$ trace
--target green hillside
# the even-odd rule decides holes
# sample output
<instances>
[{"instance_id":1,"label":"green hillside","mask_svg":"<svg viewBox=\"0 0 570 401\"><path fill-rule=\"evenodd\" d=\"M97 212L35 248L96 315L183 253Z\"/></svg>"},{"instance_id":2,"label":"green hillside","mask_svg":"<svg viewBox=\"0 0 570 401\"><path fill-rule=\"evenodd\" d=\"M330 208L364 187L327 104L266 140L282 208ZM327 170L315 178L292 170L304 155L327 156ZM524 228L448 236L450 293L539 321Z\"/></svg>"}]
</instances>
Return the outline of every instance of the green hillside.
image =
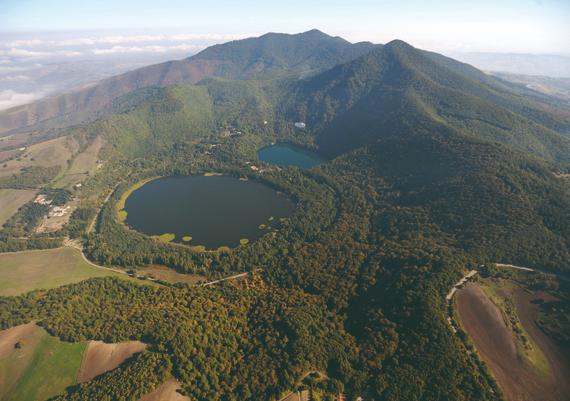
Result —
<instances>
[{"instance_id":1,"label":"green hillside","mask_svg":"<svg viewBox=\"0 0 570 401\"><path fill-rule=\"evenodd\" d=\"M381 136L412 134L413 127L423 121L440 124L442 128L454 130L460 134L504 143L517 150L532 153L548 160L569 163L570 141L566 135L570 130L570 119L568 111L521 95L506 84L473 68L446 58L418 50L400 41L394 41L381 48L373 51L353 61L292 85L295 95L290 102L287 115L307 122L319 139L320 145L328 152L335 154L357 147Z\"/></svg>"}]
</instances>

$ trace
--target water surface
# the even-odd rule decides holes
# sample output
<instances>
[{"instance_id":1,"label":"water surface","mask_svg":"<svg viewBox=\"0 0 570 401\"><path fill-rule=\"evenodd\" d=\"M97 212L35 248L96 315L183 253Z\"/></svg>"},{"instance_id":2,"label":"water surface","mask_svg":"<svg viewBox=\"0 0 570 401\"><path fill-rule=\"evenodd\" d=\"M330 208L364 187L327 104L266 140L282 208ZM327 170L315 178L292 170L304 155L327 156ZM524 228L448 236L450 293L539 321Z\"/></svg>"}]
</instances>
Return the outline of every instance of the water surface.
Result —
<instances>
[{"instance_id":1,"label":"water surface","mask_svg":"<svg viewBox=\"0 0 570 401\"><path fill-rule=\"evenodd\" d=\"M227 176L187 176L185 177L166 177L151 181L133 192L126 200L125 207L127 214L126 223L134 229L148 235L158 235L169 233L176 235L174 242L184 242L182 237L191 236L190 245L203 245L210 249L222 246L237 246L242 238L254 240L266 233L268 229L259 229L260 224L273 225L279 218L291 215L295 207L294 203L284 195L263 184L253 181L243 181Z\"/></svg>"},{"instance_id":2,"label":"water surface","mask_svg":"<svg viewBox=\"0 0 570 401\"><path fill-rule=\"evenodd\" d=\"M321 163L323 160L317 153L295 145L282 143L265 147L257 151L258 159L267 163L279 165L294 166L305 169L313 167Z\"/></svg>"}]
</instances>

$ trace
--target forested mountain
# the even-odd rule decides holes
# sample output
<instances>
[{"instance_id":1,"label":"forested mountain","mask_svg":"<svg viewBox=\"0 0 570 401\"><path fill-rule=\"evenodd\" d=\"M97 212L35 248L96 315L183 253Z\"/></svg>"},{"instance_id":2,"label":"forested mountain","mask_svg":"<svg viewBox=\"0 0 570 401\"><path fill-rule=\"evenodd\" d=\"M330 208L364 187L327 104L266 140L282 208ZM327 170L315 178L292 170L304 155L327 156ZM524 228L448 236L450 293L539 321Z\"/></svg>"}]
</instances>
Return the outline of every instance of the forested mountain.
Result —
<instances>
[{"instance_id":1,"label":"forested mountain","mask_svg":"<svg viewBox=\"0 0 570 401\"><path fill-rule=\"evenodd\" d=\"M570 111L549 98L485 74L465 64L395 41L383 46L352 44L314 31L298 35L271 34L210 48L187 60L139 70L107 81L114 98L94 93L77 106L79 111L100 98L112 103L106 116L65 131L65 135L104 139L103 167L75 192L87 216L99 215L91 232L85 218L72 217L70 224L52 237L32 234L22 226L25 209L11 219L0 233L0 251L55 246L64 234L78 238L92 262L134 269L151 264L165 265L182 273L198 273L214 279L243 272L256 272L242 283L201 288L166 284L159 289L104 278L0 300L0 328L37 319L52 334L70 341L93 339L116 341L135 339L148 342L150 351L90 383L71 387L56 399L119 399L125 394L147 392L171 373L192 400L279 400L285 391L307 387L325 401L345 392L352 401L363 395L368 400L503 400L499 387L463 336L449 329L445 294L468 269L499 262L519 264L565 274L570 271L570 190L566 176L570 169ZM260 181L284 192L298 204L294 215L275 224L276 230L247 245L205 252L180 244L164 244L126 227L118 218L122 194L144 179L161 176L214 173ZM327 161L309 170L264 164L255 154L260 147L282 140L320 151ZM21 173L2 184L21 183L28 178ZM320 371L320 380L305 380L312 371ZM307 123L305 128L294 127L299 120Z\"/></svg>"},{"instance_id":2,"label":"forested mountain","mask_svg":"<svg viewBox=\"0 0 570 401\"><path fill-rule=\"evenodd\" d=\"M333 68L316 76L292 84L297 95L283 100L291 99L287 112L290 117L306 121L317 136L320 147L334 155L385 136L411 134L417 124L428 125L439 131L453 131L458 134L501 142L521 151L529 151L545 159L570 162L570 111L531 97L530 92L484 74L472 67L441 56L416 49L402 41L393 41L353 61Z\"/></svg>"},{"instance_id":3,"label":"forested mountain","mask_svg":"<svg viewBox=\"0 0 570 401\"><path fill-rule=\"evenodd\" d=\"M225 44L213 46L187 59L166 62L142 68L106 79L87 88L0 112L0 133L16 129L28 128L65 127L94 119L111 110L114 99L140 88L152 86L167 86L177 84L192 84L208 77L220 77L236 79L266 78L294 74L304 75L323 70L358 57L376 46L371 43L362 43L352 44L340 38L327 35L317 30L294 35L273 33L269 33L260 37L230 42Z\"/></svg>"}]
</instances>

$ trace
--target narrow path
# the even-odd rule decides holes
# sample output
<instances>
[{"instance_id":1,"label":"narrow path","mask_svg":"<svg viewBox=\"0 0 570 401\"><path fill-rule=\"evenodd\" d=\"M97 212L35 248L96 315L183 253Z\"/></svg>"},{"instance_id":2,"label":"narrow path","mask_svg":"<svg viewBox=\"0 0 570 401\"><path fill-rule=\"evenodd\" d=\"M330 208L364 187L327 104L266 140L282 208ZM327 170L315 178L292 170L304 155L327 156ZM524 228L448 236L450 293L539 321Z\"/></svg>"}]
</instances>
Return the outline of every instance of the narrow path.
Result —
<instances>
[{"instance_id":1,"label":"narrow path","mask_svg":"<svg viewBox=\"0 0 570 401\"><path fill-rule=\"evenodd\" d=\"M310 401L308 390L302 390L300 391L291 391L278 400L279 401L283 401L292 396L295 395L297 396L297 400L290 400L293 401L302 401L306 400ZM316 370L312 370L307 372L302 376L298 379L296 386L299 386L303 380L313 373L322 373Z\"/></svg>"},{"instance_id":2,"label":"narrow path","mask_svg":"<svg viewBox=\"0 0 570 401\"><path fill-rule=\"evenodd\" d=\"M519 266L511 264L497 263L494 264L498 267L505 268L509 268L530 272L536 272L541 273L547 275L555 276L557 278L561 280L568 281L570 281L570 277L564 274L551 272L538 269Z\"/></svg>"},{"instance_id":3,"label":"narrow path","mask_svg":"<svg viewBox=\"0 0 570 401\"><path fill-rule=\"evenodd\" d=\"M454 285L446 296L447 309L447 321L453 333L457 333L457 327L454 325L452 317L452 311L453 305L452 303L453 297L459 288L460 288L473 277L478 274L478 270L471 270L466 274Z\"/></svg>"},{"instance_id":4,"label":"narrow path","mask_svg":"<svg viewBox=\"0 0 570 401\"><path fill-rule=\"evenodd\" d=\"M449 293L447 295L445 300L450 301L457 290L460 287L465 283L471 278L477 274L478 274L478 270L471 270L453 286Z\"/></svg>"},{"instance_id":5,"label":"narrow path","mask_svg":"<svg viewBox=\"0 0 570 401\"><path fill-rule=\"evenodd\" d=\"M478 270L471 270L460 280L452 287L446 296L446 300L448 309L448 313L447 320L453 332L456 333L458 329L454 326L452 316L452 300L454 296L458 289L466 283L469 279L478 274ZM510 268L522 271L529 272L536 272L557 277L559 279L563 280L570 281L570 277L564 275L526 267L503 263L495 263L496 266L500 268Z\"/></svg>"},{"instance_id":6,"label":"narrow path","mask_svg":"<svg viewBox=\"0 0 570 401\"><path fill-rule=\"evenodd\" d=\"M67 237L64 241L64 247L68 247L76 249L80 252L82 259L88 264L92 266L100 269L104 269L108 271L112 271L123 274L127 274L125 271L108 267L98 265L90 261L84 254L82 245L77 241L72 240L68 238Z\"/></svg>"},{"instance_id":7,"label":"narrow path","mask_svg":"<svg viewBox=\"0 0 570 401\"><path fill-rule=\"evenodd\" d=\"M510 264L495 263L496 266L499 267L505 267L510 268L527 271L532 272L536 271L535 270L530 268L518 266Z\"/></svg>"},{"instance_id":8,"label":"narrow path","mask_svg":"<svg viewBox=\"0 0 570 401\"><path fill-rule=\"evenodd\" d=\"M98 265L88 260L83 251L82 245L77 241L66 238L64 241L64 247L69 247L77 249L80 253L84 261L90 265L97 268L102 269L108 270L123 274L128 274L126 271ZM257 269L250 272L246 272L232 275L227 277L200 284L199 286L204 287L217 284L222 282L236 279L247 276L252 273L262 269Z\"/></svg>"},{"instance_id":9,"label":"narrow path","mask_svg":"<svg viewBox=\"0 0 570 401\"><path fill-rule=\"evenodd\" d=\"M88 234L91 233L98 219L102 209L116 190L120 184L121 183L117 183L113 188L106 197L98 209L96 214L95 215L88 228L87 231Z\"/></svg>"},{"instance_id":10,"label":"narrow path","mask_svg":"<svg viewBox=\"0 0 570 401\"><path fill-rule=\"evenodd\" d=\"M223 278L200 284L203 287L212 285L220 283L226 281L240 278L245 277L253 273L258 272L263 270L261 269L254 269L254 270L237 274Z\"/></svg>"},{"instance_id":11,"label":"narrow path","mask_svg":"<svg viewBox=\"0 0 570 401\"><path fill-rule=\"evenodd\" d=\"M226 277L226 278L219 279L205 283L201 284L200 286L204 287L220 283L226 281L236 279L241 277L245 277L251 273L249 272L246 272L242 273Z\"/></svg>"}]
</instances>

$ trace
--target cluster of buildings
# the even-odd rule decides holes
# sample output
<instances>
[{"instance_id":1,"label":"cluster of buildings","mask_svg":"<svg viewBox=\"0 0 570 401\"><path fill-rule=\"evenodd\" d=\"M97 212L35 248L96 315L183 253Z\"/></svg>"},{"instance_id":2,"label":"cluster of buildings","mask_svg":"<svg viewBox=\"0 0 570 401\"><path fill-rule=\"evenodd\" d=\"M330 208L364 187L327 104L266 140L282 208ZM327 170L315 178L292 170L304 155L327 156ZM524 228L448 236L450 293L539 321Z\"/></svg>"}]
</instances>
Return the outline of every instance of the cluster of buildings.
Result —
<instances>
[{"instance_id":1,"label":"cluster of buildings","mask_svg":"<svg viewBox=\"0 0 570 401\"><path fill-rule=\"evenodd\" d=\"M222 132L221 136L225 138L229 138L233 137L240 136L243 134L242 131L238 131L233 129L229 129L222 131Z\"/></svg>"},{"instance_id":2,"label":"cluster of buildings","mask_svg":"<svg viewBox=\"0 0 570 401\"><path fill-rule=\"evenodd\" d=\"M252 163L248 161L244 164L248 165L251 171L257 172L261 173L265 171L264 170L259 168L259 167Z\"/></svg>"},{"instance_id":3,"label":"cluster of buildings","mask_svg":"<svg viewBox=\"0 0 570 401\"><path fill-rule=\"evenodd\" d=\"M48 213L48 217L61 217L65 215L71 208L70 206L64 206L66 207L60 206L54 206L52 207L51 207Z\"/></svg>"},{"instance_id":4,"label":"cluster of buildings","mask_svg":"<svg viewBox=\"0 0 570 401\"><path fill-rule=\"evenodd\" d=\"M49 206L52 203L52 199L48 200L46 195L44 194L40 194L35 198L34 202L38 204Z\"/></svg>"},{"instance_id":5,"label":"cluster of buildings","mask_svg":"<svg viewBox=\"0 0 570 401\"><path fill-rule=\"evenodd\" d=\"M35 198L34 202L42 205L49 206L48 217L62 217L70 211L71 207L69 206L51 206L53 200L47 198L46 194L40 194Z\"/></svg>"}]
</instances>

